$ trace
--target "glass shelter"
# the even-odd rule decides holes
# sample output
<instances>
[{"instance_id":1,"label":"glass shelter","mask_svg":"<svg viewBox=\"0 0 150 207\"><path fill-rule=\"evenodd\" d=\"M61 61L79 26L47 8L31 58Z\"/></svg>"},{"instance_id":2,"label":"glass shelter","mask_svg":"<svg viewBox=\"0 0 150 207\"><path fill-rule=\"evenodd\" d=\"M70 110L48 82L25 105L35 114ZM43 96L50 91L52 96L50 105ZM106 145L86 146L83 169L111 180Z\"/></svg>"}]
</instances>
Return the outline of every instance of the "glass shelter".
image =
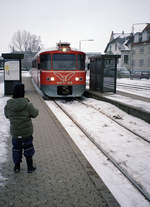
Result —
<instances>
[{"instance_id":1,"label":"glass shelter","mask_svg":"<svg viewBox=\"0 0 150 207\"><path fill-rule=\"evenodd\" d=\"M90 58L90 90L102 92L102 93L107 92L111 92L116 93L116 87L117 69L117 62L120 57L119 55L98 55Z\"/></svg>"}]
</instances>

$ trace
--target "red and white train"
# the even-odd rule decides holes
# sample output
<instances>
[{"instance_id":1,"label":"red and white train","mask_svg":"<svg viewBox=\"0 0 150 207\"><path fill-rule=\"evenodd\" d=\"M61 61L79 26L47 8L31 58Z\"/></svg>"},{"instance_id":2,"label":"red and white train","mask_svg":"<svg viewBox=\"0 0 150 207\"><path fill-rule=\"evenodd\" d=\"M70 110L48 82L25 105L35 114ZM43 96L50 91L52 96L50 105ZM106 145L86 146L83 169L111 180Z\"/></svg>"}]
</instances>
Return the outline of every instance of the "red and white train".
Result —
<instances>
[{"instance_id":1,"label":"red and white train","mask_svg":"<svg viewBox=\"0 0 150 207\"><path fill-rule=\"evenodd\" d=\"M56 48L39 52L34 58L32 64L32 77L37 85L46 96L51 97L78 97L82 96L85 90L86 84L85 58L85 53L82 52L77 50L74 50L71 48L69 43L60 43L62 42L58 43Z\"/></svg>"}]
</instances>

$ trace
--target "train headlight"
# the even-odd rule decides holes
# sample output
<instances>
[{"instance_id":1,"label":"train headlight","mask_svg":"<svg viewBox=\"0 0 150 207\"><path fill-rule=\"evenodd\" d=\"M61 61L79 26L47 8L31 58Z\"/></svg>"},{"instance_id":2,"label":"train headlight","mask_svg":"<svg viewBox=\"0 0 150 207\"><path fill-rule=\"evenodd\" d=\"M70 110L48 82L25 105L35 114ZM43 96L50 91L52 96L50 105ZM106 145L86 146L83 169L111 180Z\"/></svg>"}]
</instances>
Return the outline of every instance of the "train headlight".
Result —
<instances>
[{"instance_id":1,"label":"train headlight","mask_svg":"<svg viewBox=\"0 0 150 207\"><path fill-rule=\"evenodd\" d=\"M79 77L75 77L75 80L78 81L79 81Z\"/></svg>"},{"instance_id":2,"label":"train headlight","mask_svg":"<svg viewBox=\"0 0 150 207\"><path fill-rule=\"evenodd\" d=\"M62 48L63 53L64 52L67 52L67 48L63 47L65 48Z\"/></svg>"},{"instance_id":3,"label":"train headlight","mask_svg":"<svg viewBox=\"0 0 150 207\"><path fill-rule=\"evenodd\" d=\"M50 77L50 80L53 81L56 79L54 77Z\"/></svg>"}]
</instances>

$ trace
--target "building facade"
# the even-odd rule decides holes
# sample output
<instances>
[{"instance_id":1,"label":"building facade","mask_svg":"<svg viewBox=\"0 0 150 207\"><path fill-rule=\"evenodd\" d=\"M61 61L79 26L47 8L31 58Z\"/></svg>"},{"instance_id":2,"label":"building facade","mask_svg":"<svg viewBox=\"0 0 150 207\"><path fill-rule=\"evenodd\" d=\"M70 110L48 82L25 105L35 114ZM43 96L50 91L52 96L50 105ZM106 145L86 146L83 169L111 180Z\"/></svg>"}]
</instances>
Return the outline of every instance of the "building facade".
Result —
<instances>
[{"instance_id":1,"label":"building facade","mask_svg":"<svg viewBox=\"0 0 150 207\"><path fill-rule=\"evenodd\" d=\"M123 67L128 68L126 69L130 70L131 64L131 55L130 57L131 49L131 38L132 38L131 34L122 32L123 33L116 33L112 32L109 43L108 43L104 52L107 54L111 54L118 55L122 56L118 59L118 63L117 66L118 68Z\"/></svg>"},{"instance_id":2,"label":"building facade","mask_svg":"<svg viewBox=\"0 0 150 207\"><path fill-rule=\"evenodd\" d=\"M108 43L104 52L107 54L116 54L121 56L121 58L119 59L117 67L126 67L130 72L137 71L150 71L150 24L147 24L147 25L143 30L142 32L136 32L135 34L131 33L127 33L121 32L123 33L116 33L112 32L110 39Z\"/></svg>"},{"instance_id":3,"label":"building facade","mask_svg":"<svg viewBox=\"0 0 150 207\"><path fill-rule=\"evenodd\" d=\"M107 54L120 55L120 59L119 57L117 66L118 68L123 67L128 68L126 69L130 70L131 64L131 55L130 57L131 49L131 34L122 32L123 33L116 33L112 32L109 43L108 43L104 52Z\"/></svg>"},{"instance_id":4,"label":"building facade","mask_svg":"<svg viewBox=\"0 0 150 207\"><path fill-rule=\"evenodd\" d=\"M138 32L134 34L134 38L132 43L131 52L131 56L132 60L131 67L132 71L150 71L150 24L148 24L144 29L142 32Z\"/></svg>"}]
</instances>

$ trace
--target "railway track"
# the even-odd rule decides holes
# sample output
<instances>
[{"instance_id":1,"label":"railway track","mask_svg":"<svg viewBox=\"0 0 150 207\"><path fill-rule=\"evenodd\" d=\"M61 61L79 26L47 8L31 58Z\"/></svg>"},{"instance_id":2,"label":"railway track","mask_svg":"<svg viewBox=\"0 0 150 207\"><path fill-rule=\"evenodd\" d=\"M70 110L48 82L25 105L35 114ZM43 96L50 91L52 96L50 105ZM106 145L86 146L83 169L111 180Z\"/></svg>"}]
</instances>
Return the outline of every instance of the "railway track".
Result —
<instances>
[{"instance_id":1,"label":"railway track","mask_svg":"<svg viewBox=\"0 0 150 207\"><path fill-rule=\"evenodd\" d=\"M106 158L111 163L114 165L114 169L118 169L124 177L128 180L127 183L131 183L136 190L138 192L142 195L140 196L143 197L149 202L150 202L150 190L143 184L143 176L142 178L140 181L137 178L132 170L129 170L129 173L127 168L123 166L123 167L121 166L124 161L121 163L122 162L115 157L115 159L113 155L113 154L106 149L99 143L96 141L94 135L93 135L86 130L85 129L85 128L81 126L79 122L74 119L70 114L58 101L54 101L54 104L65 114L80 130L90 141ZM104 111L102 112L101 110L101 113L114 122L122 127L126 130L130 131L133 134L137 136L137 137L145 142L149 143L149 140L143 136L140 135L140 136L135 132L131 131L124 126L121 126L119 122L114 118L108 116L110 115L105 115ZM90 107L90 106L85 104L86 107ZM100 111L95 108L94 110L98 111ZM82 102L81 100L81 103L83 106ZM139 176L139 172L138 175L136 176ZM53 101L53 100L54 99L50 100ZM59 114L58 112L57 116ZM140 182L141 180L142 180L142 182ZM73 108L72 109L73 111ZM147 155L146 156L147 158ZM136 167L136 164L135 165Z\"/></svg>"},{"instance_id":2,"label":"railway track","mask_svg":"<svg viewBox=\"0 0 150 207\"><path fill-rule=\"evenodd\" d=\"M126 126L118 121L119 120L116 120L121 118L117 116L114 116L114 118L109 115L105 112L99 109L98 109L92 105L87 104L82 102L83 101L77 100L82 104L83 104L88 107L90 107L97 111L97 112L102 114L105 115L105 116L119 125L130 132L135 135L139 138L149 143L150 143L150 140L136 132Z\"/></svg>"},{"instance_id":3,"label":"railway track","mask_svg":"<svg viewBox=\"0 0 150 207\"><path fill-rule=\"evenodd\" d=\"M142 185L142 184L137 181L136 180L126 169L119 164L120 163L98 143L96 142L94 137L86 130L80 125L80 123L74 119L60 103L56 101L53 102L68 116L68 117L85 135L97 148L101 151L114 166L122 173L135 188L149 201L150 201L150 195L145 189ZM97 111L100 113L101 113L106 116L113 121L118 124L122 127L124 127L124 128L145 141L149 143L149 140L145 139L143 138L145 137L140 136L134 132L131 131L133 130L128 129L124 126L119 123L115 120L113 119L105 113L103 112ZM84 107L92 107L84 103L80 102L82 104L86 106ZM98 110L96 109L95 109L96 111Z\"/></svg>"}]
</instances>

